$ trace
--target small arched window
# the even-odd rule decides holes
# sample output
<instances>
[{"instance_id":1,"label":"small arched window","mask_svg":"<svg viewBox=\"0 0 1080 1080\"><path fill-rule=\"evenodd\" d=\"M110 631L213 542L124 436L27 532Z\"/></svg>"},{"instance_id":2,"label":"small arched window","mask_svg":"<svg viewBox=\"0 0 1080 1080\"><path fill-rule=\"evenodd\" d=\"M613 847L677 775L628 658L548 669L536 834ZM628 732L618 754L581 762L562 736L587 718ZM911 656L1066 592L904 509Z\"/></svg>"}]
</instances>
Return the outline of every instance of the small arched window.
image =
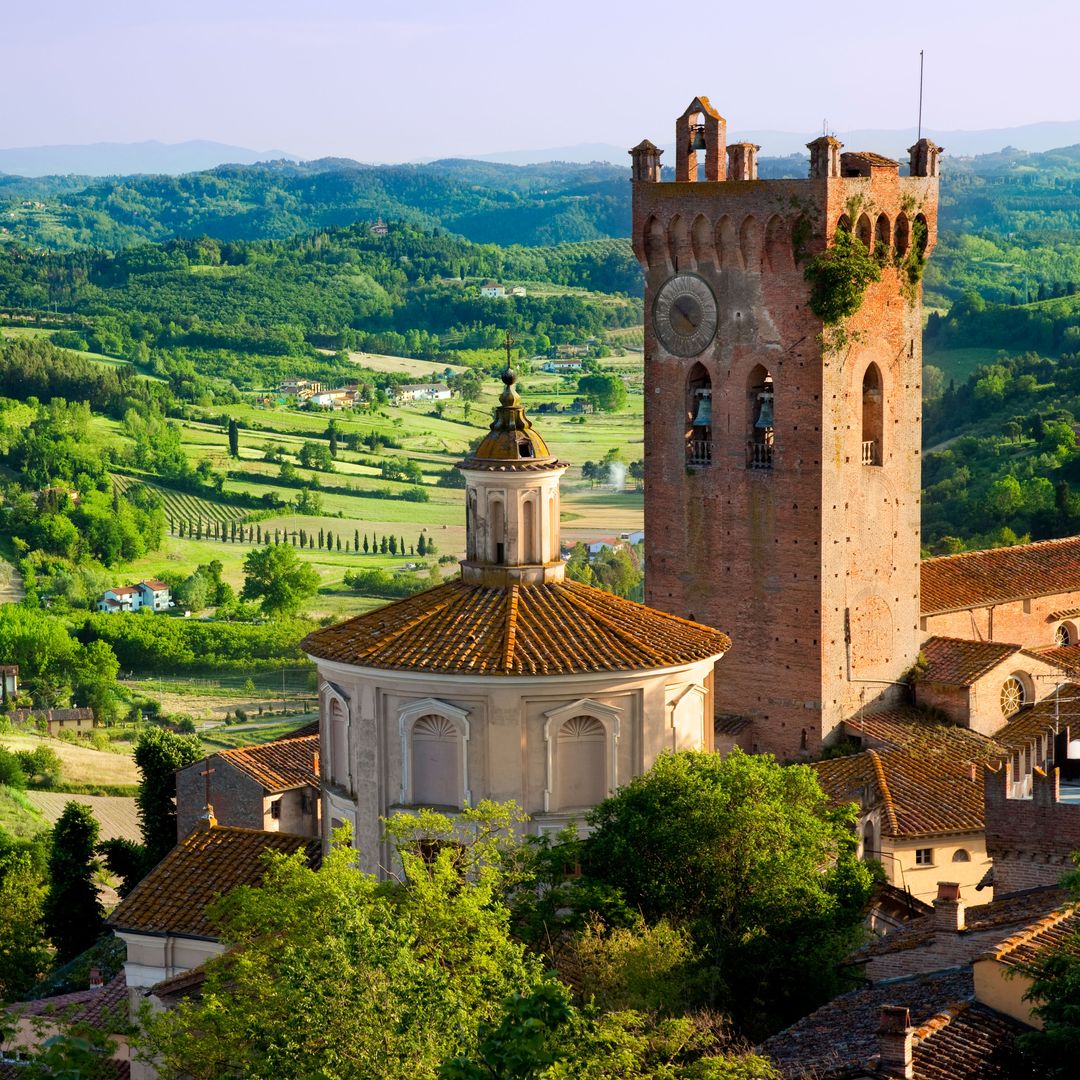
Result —
<instances>
[{"instance_id":1,"label":"small arched window","mask_svg":"<svg viewBox=\"0 0 1080 1080\"><path fill-rule=\"evenodd\" d=\"M1000 707L1003 716L1007 718L1012 716L1026 705L1026 689L1022 681L1015 674L1004 681L1000 694Z\"/></svg>"},{"instance_id":2,"label":"small arched window","mask_svg":"<svg viewBox=\"0 0 1080 1080\"><path fill-rule=\"evenodd\" d=\"M870 363L865 371L862 386L862 464L874 466L881 465L883 461L882 447L883 431L883 393L882 380L879 368L875 363Z\"/></svg>"},{"instance_id":3,"label":"small arched window","mask_svg":"<svg viewBox=\"0 0 1080 1080\"><path fill-rule=\"evenodd\" d=\"M951 860L954 862L971 862L971 855L966 849L960 848L955 850Z\"/></svg>"},{"instance_id":4,"label":"small arched window","mask_svg":"<svg viewBox=\"0 0 1080 1080\"><path fill-rule=\"evenodd\" d=\"M330 741L330 776L332 783L344 788L349 789L348 732L348 720L345 708L341 700L336 695L329 698L328 715L328 722Z\"/></svg>"},{"instance_id":5,"label":"small arched window","mask_svg":"<svg viewBox=\"0 0 1080 1080\"><path fill-rule=\"evenodd\" d=\"M688 376L686 387L686 408L687 424L686 433L687 465L694 468L710 466L712 459L713 436L712 419L712 384L707 370L701 363L695 363Z\"/></svg>"},{"instance_id":6,"label":"small arched window","mask_svg":"<svg viewBox=\"0 0 1080 1080\"><path fill-rule=\"evenodd\" d=\"M536 517L534 500L530 498L524 502L522 509L522 533L523 561L527 564L534 564L539 561L537 555Z\"/></svg>"},{"instance_id":7,"label":"small arched window","mask_svg":"<svg viewBox=\"0 0 1080 1080\"><path fill-rule=\"evenodd\" d=\"M864 826L863 835L863 859L867 860L878 858L875 831L873 823L868 821Z\"/></svg>"},{"instance_id":8,"label":"small arched window","mask_svg":"<svg viewBox=\"0 0 1080 1080\"><path fill-rule=\"evenodd\" d=\"M492 550L489 556L496 565L505 565L506 558L505 516L503 500L499 499L492 499L489 504L489 514L492 543Z\"/></svg>"},{"instance_id":9,"label":"small arched window","mask_svg":"<svg viewBox=\"0 0 1080 1080\"><path fill-rule=\"evenodd\" d=\"M903 258L907 254L910 243L910 228L907 216L901 212L896 219L895 228L895 252L898 257Z\"/></svg>"},{"instance_id":10,"label":"small arched window","mask_svg":"<svg viewBox=\"0 0 1080 1080\"><path fill-rule=\"evenodd\" d=\"M1057 646L1069 646L1073 644L1074 640L1068 623L1061 623L1057 628L1055 632L1055 642Z\"/></svg>"},{"instance_id":11,"label":"small arched window","mask_svg":"<svg viewBox=\"0 0 1080 1080\"><path fill-rule=\"evenodd\" d=\"M890 221L885 214L881 214L877 217L875 229L875 242L874 255L878 262L884 264L888 259L891 237Z\"/></svg>"},{"instance_id":12,"label":"small arched window","mask_svg":"<svg viewBox=\"0 0 1080 1080\"><path fill-rule=\"evenodd\" d=\"M772 469L773 451L775 429L774 410L775 386L772 374L761 365L757 365L749 375L747 390L748 450L747 466L754 469Z\"/></svg>"},{"instance_id":13,"label":"small arched window","mask_svg":"<svg viewBox=\"0 0 1080 1080\"><path fill-rule=\"evenodd\" d=\"M452 721L442 715L426 715L418 718L413 725L411 735L411 773L412 803L416 805L461 808L464 786L461 774L461 733Z\"/></svg>"},{"instance_id":14,"label":"small arched window","mask_svg":"<svg viewBox=\"0 0 1080 1080\"><path fill-rule=\"evenodd\" d=\"M865 213L859 216L856 226L856 237L861 242L868 252L872 251L872 226L869 218Z\"/></svg>"},{"instance_id":15,"label":"small arched window","mask_svg":"<svg viewBox=\"0 0 1080 1080\"><path fill-rule=\"evenodd\" d=\"M582 715L567 719L558 731L556 752L558 756L556 801L559 810L590 807L604 800L607 794L606 764L607 740L604 724L594 717Z\"/></svg>"},{"instance_id":16,"label":"small arched window","mask_svg":"<svg viewBox=\"0 0 1080 1080\"><path fill-rule=\"evenodd\" d=\"M844 232L850 234L852 230L850 218L845 214L838 219L835 232Z\"/></svg>"}]
</instances>

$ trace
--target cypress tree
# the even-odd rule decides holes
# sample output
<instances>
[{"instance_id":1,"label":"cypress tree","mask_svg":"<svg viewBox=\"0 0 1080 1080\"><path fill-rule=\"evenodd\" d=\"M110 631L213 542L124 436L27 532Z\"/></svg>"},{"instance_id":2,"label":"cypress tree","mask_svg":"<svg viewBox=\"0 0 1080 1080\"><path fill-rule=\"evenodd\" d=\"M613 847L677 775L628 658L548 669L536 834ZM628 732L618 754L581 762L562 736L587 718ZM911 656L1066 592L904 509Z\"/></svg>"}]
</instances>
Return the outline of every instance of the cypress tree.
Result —
<instances>
[{"instance_id":1,"label":"cypress tree","mask_svg":"<svg viewBox=\"0 0 1080 1080\"><path fill-rule=\"evenodd\" d=\"M263 540L262 535L261 524L257 524L256 529L256 541L261 547Z\"/></svg>"},{"instance_id":2,"label":"cypress tree","mask_svg":"<svg viewBox=\"0 0 1080 1080\"><path fill-rule=\"evenodd\" d=\"M321 527L318 534L318 547L320 550L323 548L325 537L324 531Z\"/></svg>"},{"instance_id":3,"label":"cypress tree","mask_svg":"<svg viewBox=\"0 0 1080 1080\"><path fill-rule=\"evenodd\" d=\"M363 538L363 550L364 554L369 554L369 543L366 531Z\"/></svg>"},{"instance_id":4,"label":"cypress tree","mask_svg":"<svg viewBox=\"0 0 1080 1080\"><path fill-rule=\"evenodd\" d=\"M337 535L335 539L336 539L336 550L340 552L342 550L341 539L340 535ZM348 541L346 541L346 551L347 547Z\"/></svg>"},{"instance_id":5,"label":"cypress tree","mask_svg":"<svg viewBox=\"0 0 1080 1080\"><path fill-rule=\"evenodd\" d=\"M353 550L358 552L360 548L359 529L354 530Z\"/></svg>"},{"instance_id":6,"label":"cypress tree","mask_svg":"<svg viewBox=\"0 0 1080 1080\"><path fill-rule=\"evenodd\" d=\"M48 866L50 885L44 908L44 922L49 936L56 948L58 963L66 963L90 947L101 934L104 924L104 911L98 895L94 877L99 865L95 856L99 835L98 823L89 806L69 801L53 830Z\"/></svg>"},{"instance_id":7,"label":"cypress tree","mask_svg":"<svg viewBox=\"0 0 1080 1080\"><path fill-rule=\"evenodd\" d=\"M417 544L417 553L421 556L426 555L427 548L425 534L422 532L419 537Z\"/></svg>"},{"instance_id":8,"label":"cypress tree","mask_svg":"<svg viewBox=\"0 0 1080 1080\"><path fill-rule=\"evenodd\" d=\"M399 536L399 550L404 557L406 551L406 547L405 542L403 536Z\"/></svg>"},{"instance_id":9,"label":"cypress tree","mask_svg":"<svg viewBox=\"0 0 1080 1080\"><path fill-rule=\"evenodd\" d=\"M229 452L231 457L235 458L239 458L239 426L235 419L230 418L228 426L228 436Z\"/></svg>"},{"instance_id":10,"label":"cypress tree","mask_svg":"<svg viewBox=\"0 0 1080 1080\"><path fill-rule=\"evenodd\" d=\"M333 543L334 537L332 531L327 530L326 535L326 547L327 551L333 551Z\"/></svg>"},{"instance_id":11,"label":"cypress tree","mask_svg":"<svg viewBox=\"0 0 1080 1080\"><path fill-rule=\"evenodd\" d=\"M384 534L381 538L379 545L380 553L387 554L389 550L389 545L387 537Z\"/></svg>"},{"instance_id":12,"label":"cypress tree","mask_svg":"<svg viewBox=\"0 0 1080 1080\"><path fill-rule=\"evenodd\" d=\"M395 555L397 554L397 539L393 534L389 538L389 548L390 554Z\"/></svg>"}]
</instances>

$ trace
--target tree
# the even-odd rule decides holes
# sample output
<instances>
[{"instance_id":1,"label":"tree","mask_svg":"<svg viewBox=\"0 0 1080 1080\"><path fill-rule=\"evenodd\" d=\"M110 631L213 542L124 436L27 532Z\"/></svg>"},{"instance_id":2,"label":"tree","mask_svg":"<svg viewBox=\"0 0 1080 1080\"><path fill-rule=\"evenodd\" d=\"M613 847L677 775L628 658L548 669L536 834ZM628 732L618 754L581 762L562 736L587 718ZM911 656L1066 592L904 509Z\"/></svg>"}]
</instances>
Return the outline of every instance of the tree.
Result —
<instances>
[{"instance_id":1,"label":"tree","mask_svg":"<svg viewBox=\"0 0 1080 1080\"><path fill-rule=\"evenodd\" d=\"M306 440L302 445L298 456L299 462L303 467L325 471L333 471L334 465L330 447L321 443Z\"/></svg>"},{"instance_id":2,"label":"tree","mask_svg":"<svg viewBox=\"0 0 1080 1080\"><path fill-rule=\"evenodd\" d=\"M230 418L228 425L228 436L229 452L231 457L235 458L239 458L239 425L235 419Z\"/></svg>"},{"instance_id":3,"label":"tree","mask_svg":"<svg viewBox=\"0 0 1080 1080\"><path fill-rule=\"evenodd\" d=\"M44 908L44 920L47 931L56 949L58 962L64 964L91 946L101 934L104 923L104 910L98 895L94 877L99 867L96 855L99 833L98 823L89 806L69 801L53 829L48 867L49 889Z\"/></svg>"},{"instance_id":4,"label":"tree","mask_svg":"<svg viewBox=\"0 0 1080 1080\"><path fill-rule=\"evenodd\" d=\"M28 851L7 848L0 850L0 912L4 913L0 923L0 1002L9 1002L21 999L46 971L50 955L44 935L43 910L47 892L45 882Z\"/></svg>"},{"instance_id":5,"label":"tree","mask_svg":"<svg viewBox=\"0 0 1080 1080\"><path fill-rule=\"evenodd\" d=\"M616 375L601 373L583 375L578 381L578 393L587 398L598 411L611 412L618 412L625 406L627 397L626 389L622 379Z\"/></svg>"},{"instance_id":6,"label":"tree","mask_svg":"<svg viewBox=\"0 0 1080 1080\"><path fill-rule=\"evenodd\" d=\"M265 613L273 617L296 613L318 590L319 576L311 566L300 559L294 548L268 546L250 552L244 562L245 581L241 595L244 600L260 600Z\"/></svg>"},{"instance_id":7,"label":"tree","mask_svg":"<svg viewBox=\"0 0 1080 1080\"><path fill-rule=\"evenodd\" d=\"M354 850L340 836L319 870L310 870L302 856L267 855L263 887L239 889L218 901L210 912L223 937L237 948L209 962L201 1001L183 1001L176 1009L145 1015L145 1034L137 1041L140 1057L155 1059L161 1078L241 1075L252 1078L333 1076L342 1080L434 1080L442 1060L476 1048L481 1025L497 1023L505 998L529 992L544 981L541 964L509 935L507 910L499 898L503 878L502 855L517 817L508 810L484 804L461 814L462 825L434 813L396 817L390 829L403 884L381 884L357 868ZM419 835L434 838L426 860L417 843ZM295 1039L295 1017L304 1016L307 1036Z\"/></svg>"},{"instance_id":8,"label":"tree","mask_svg":"<svg viewBox=\"0 0 1080 1080\"><path fill-rule=\"evenodd\" d=\"M1077 1055L1080 1044L1080 934L1073 933L1058 946L1041 951L1017 970L1031 980L1031 985L1024 998L1033 1005L1033 1013L1042 1023L1042 1029L1023 1034L1019 1040L1019 1045L1036 1067L1035 1075L1052 1080L1070 1080L1075 1075ZM1073 903L1080 901L1080 872L1074 872L1066 876L1065 883ZM1080 869L1080 854L1073 854L1074 864Z\"/></svg>"},{"instance_id":9,"label":"tree","mask_svg":"<svg viewBox=\"0 0 1080 1080\"><path fill-rule=\"evenodd\" d=\"M365 555L369 553L369 543L366 531L363 538L363 551Z\"/></svg>"},{"instance_id":10,"label":"tree","mask_svg":"<svg viewBox=\"0 0 1080 1080\"><path fill-rule=\"evenodd\" d=\"M197 736L179 735L162 728L152 727L141 732L134 746L134 761L140 773L140 786L137 801L138 817L143 840L147 870L157 864L175 845L178 839L175 804L177 770L191 765L205 756Z\"/></svg>"},{"instance_id":11,"label":"tree","mask_svg":"<svg viewBox=\"0 0 1080 1080\"><path fill-rule=\"evenodd\" d=\"M417 554L422 557L426 555L427 551L427 543L425 534L421 531L416 547Z\"/></svg>"},{"instance_id":12,"label":"tree","mask_svg":"<svg viewBox=\"0 0 1080 1080\"><path fill-rule=\"evenodd\" d=\"M840 990L839 963L861 937L862 909L873 883L870 870L855 858L854 806L830 809L812 767L780 765L767 755L746 755L735 749L725 757L690 751L662 755L648 772L632 781L588 814L593 831L583 847L587 874L621 890L627 904L652 922L664 917L689 926L716 979L713 1004L730 1013L750 1037L757 1037L804 1014Z\"/></svg>"}]
</instances>

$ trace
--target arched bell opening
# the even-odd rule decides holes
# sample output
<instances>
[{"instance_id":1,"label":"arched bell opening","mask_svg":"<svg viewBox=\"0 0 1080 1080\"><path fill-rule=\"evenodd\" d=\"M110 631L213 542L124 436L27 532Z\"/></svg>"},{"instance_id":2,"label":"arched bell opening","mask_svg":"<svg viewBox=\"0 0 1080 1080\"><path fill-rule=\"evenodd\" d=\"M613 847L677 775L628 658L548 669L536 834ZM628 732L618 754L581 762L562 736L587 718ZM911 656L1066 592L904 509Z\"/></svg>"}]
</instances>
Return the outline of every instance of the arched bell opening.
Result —
<instances>
[{"instance_id":1,"label":"arched bell opening","mask_svg":"<svg viewBox=\"0 0 1080 1080\"><path fill-rule=\"evenodd\" d=\"M872 226L869 218L864 212L859 218L856 224L856 237L864 247L868 253L873 250L872 243Z\"/></svg>"},{"instance_id":2,"label":"arched bell opening","mask_svg":"<svg viewBox=\"0 0 1080 1080\"><path fill-rule=\"evenodd\" d=\"M675 215L670 222L668 231L669 243L673 266L676 271L693 269L694 260L686 220L680 215Z\"/></svg>"},{"instance_id":3,"label":"arched bell opening","mask_svg":"<svg viewBox=\"0 0 1080 1080\"><path fill-rule=\"evenodd\" d=\"M715 252L713 241L713 230L710 222L704 215L700 214L694 219L691 229L691 243L695 265L699 268L710 267L716 265Z\"/></svg>"},{"instance_id":4,"label":"arched bell opening","mask_svg":"<svg viewBox=\"0 0 1080 1080\"><path fill-rule=\"evenodd\" d=\"M712 465L712 387L710 375L701 363L695 363L688 376L686 386L686 446L688 466L698 468Z\"/></svg>"},{"instance_id":5,"label":"arched bell opening","mask_svg":"<svg viewBox=\"0 0 1080 1080\"><path fill-rule=\"evenodd\" d=\"M913 233L913 237L916 255L921 260L925 258L928 242L928 224L924 215L920 213L914 218Z\"/></svg>"},{"instance_id":6,"label":"arched bell opening","mask_svg":"<svg viewBox=\"0 0 1080 1080\"><path fill-rule=\"evenodd\" d=\"M862 386L862 465L880 466L883 461L883 388L880 370L875 363L870 363L865 371Z\"/></svg>"},{"instance_id":7,"label":"arched bell opening","mask_svg":"<svg viewBox=\"0 0 1080 1080\"><path fill-rule=\"evenodd\" d=\"M750 373L747 384L747 421L748 427L747 450L747 467L754 469L772 469L775 428L774 413L775 384L771 373L762 365L757 365Z\"/></svg>"},{"instance_id":8,"label":"arched bell opening","mask_svg":"<svg viewBox=\"0 0 1080 1080\"><path fill-rule=\"evenodd\" d=\"M895 229L894 248L897 258L903 258L907 254L910 244L910 225L907 217L902 211L898 216L895 223Z\"/></svg>"},{"instance_id":9,"label":"arched bell opening","mask_svg":"<svg viewBox=\"0 0 1080 1080\"><path fill-rule=\"evenodd\" d=\"M885 214L880 214L876 221L875 234L874 258L883 266L889 256L891 237L890 221Z\"/></svg>"},{"instance_id":10,"label":"arched bell opening","mask_svg":"<svg viewBox=\"0 0 1080 1080\"><path fill-rule=\"evenodd\" d=\"M845 213L837 221L835 232L840 233L841 231L850 235L852 231L852 228L850 219Z\"/></svg>"},{"instance_id":11,"label":"arched bell opening","mask_svg":"<svg viewBox=\"0 0 1080 1080\"><path fill-rule=\"evenodd\" d=\"M492 549L489 554L489 558L494 564L499 566L506 565L507 560L506 541L506 526L504 505L502 499L492 499L489 505L489 514Z\"/></svg>"},{"instance_id":12,"label":"arched bell opening","mask_svg":"<svg viewBox=\"0 0 1080 1080\"><path fill-rule=\"evenodd\" d=\"M647 265L650 270L669 269L669 260L667 239L663 225L655 216L650 216L644 227L644 247Z\"/></svg>"}]
</instances>

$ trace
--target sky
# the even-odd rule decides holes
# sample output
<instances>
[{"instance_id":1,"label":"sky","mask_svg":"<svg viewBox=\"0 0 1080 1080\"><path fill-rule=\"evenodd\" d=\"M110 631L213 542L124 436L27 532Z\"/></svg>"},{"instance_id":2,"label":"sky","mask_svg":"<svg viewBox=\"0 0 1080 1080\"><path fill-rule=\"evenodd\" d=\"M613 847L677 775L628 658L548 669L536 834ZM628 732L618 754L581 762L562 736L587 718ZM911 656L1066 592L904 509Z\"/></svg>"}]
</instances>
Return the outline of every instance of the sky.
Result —
<instances>
[{"instance_id":1,"label":"sky","mask_svg":"<svg viewBox=\"0 0 1080 1080\"><path fill-rule=\"evenodd\" d=\"M371 162L407 161L593 143L669 142L674 120L696 94L705 94L727 119L730 130L818 131L826 118L832 130L915 128L920 48L926 53L924 123L935 130L1000 128L1047 120L1077 120L1075 49L1080 6L1068 0L939 0L931 4L828 4L806 0L679 4L666 0L259 0L13 0L5 6L0 44L0 147L117 141L210 139L259 150L279 149L307 158L337 154Z\"/></svg>"}]
</instances>

